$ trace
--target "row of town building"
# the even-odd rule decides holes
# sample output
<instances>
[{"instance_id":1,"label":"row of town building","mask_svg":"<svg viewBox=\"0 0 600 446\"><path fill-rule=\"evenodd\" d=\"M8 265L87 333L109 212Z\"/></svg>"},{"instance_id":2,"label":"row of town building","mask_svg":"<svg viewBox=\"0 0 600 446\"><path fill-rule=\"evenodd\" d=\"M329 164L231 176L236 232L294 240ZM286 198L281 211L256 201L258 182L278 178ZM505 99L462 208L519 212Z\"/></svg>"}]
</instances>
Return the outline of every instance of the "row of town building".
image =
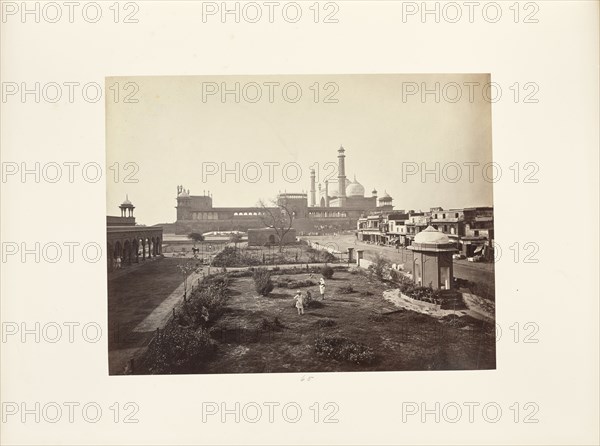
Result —
<instances>
[{"instance_id":1,"label":"row of town building","mask_svg":"<svg viewBox=\"0 0 600 446\"><path fill-rule=\"evenodd\" d=\"M416 235L430 226L446 235L456 246L460 253L467 257L471 257L480 255L485 257L491 255L492 243L494 239L494 230L493 207L475 207L445 210L440 207L435 207L426 212L397 210L386 212L376 212L360 218L357 223L357 237L359 241L383 245L408 247L412 245Z\"/></svg>"}]
</instances>

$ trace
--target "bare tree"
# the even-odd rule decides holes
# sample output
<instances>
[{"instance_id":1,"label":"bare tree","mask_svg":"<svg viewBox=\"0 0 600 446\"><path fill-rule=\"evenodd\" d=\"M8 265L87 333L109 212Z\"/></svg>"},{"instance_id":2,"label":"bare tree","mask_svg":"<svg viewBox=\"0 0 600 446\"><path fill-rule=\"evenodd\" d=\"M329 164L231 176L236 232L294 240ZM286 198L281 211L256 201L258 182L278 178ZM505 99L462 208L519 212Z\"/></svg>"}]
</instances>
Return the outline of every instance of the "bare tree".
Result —
<instances>
[{"instance_id":1,"label":"bare tree","mask_svg":"<svg viewBox=\"0 0 600 446\"><path fill-rule=\"evenodd\" d=\"M279 252L283 252L283 247L286 234L291 230L294 217L293 211L289 208L285 202L272 200L273 207L268 207L263 200L259 200L259 204L263 211L261 218L262 222L268 227L274 229L277 237L279 248Z\"/></svg>"}]
</instances>

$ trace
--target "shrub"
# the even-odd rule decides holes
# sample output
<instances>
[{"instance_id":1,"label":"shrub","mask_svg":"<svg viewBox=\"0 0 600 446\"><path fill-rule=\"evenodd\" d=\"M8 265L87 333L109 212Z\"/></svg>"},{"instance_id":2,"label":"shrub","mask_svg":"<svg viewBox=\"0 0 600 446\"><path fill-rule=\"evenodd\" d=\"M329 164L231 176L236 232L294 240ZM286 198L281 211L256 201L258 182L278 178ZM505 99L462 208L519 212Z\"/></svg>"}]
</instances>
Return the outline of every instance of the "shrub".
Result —
<instances>
[{"instance_id":1,"label":"shrub","mask_svg":"<svg viewBox=\"0 0 600 446\"><path fill-rule=\"evenodd\" d=\"M156 374L186 373L196 371L199 365L205 360L213 356L216 346L210 337L208 331L203 329L195 330L180 326L176 324L172 324L169 328L164 330L161 334L159 339L152 343L148 350L146 358L149 373Z\"/></svg>"},{"instance_id":2,"label":"shrub","mask_svg":"<svg viewBox=\"0 0 600 446\"><path fill-rule=\"evenodd\" d=\"M195 328L199 326L207 326L215 322L223 313L225 309L227 300L227 285L222 281L217 283L207 284L203 287L195 290L182 308L183 312L179 317L178 322L183 325L190 325Z\"/></svg>"},{"instance_id":3,"label":"shrub","mask_svg":"<svg viewBox=\"0 0 600 446\"><path fill-rule=\"evenodd\" d=\"M336 322L332 319L326 318L328 319L321 319L316 322L316 325L321 328L325 328L335 326L336 324Z\"/></svg>"},{"instance_id":4,"label":"shrub","mask_svg":"<svg viewBox=\"0 0 600 446\"><path fill-rule=\"evenodd\" d=\"M439 291L434 294L434 296L439 304L441 309L462 309L466 308L466 306L461 293L452 290L450 291Z\"/></svg>"},{"instance_id":5,"label":"shrub","mask_svg":"<svg viewBox=\"0 0 600 446\"><path fill-rule=\"evenodd\" d=\"M322 267L320 271L323 277L327 279L331 279L332 278L334 274L334 269L330 266L326 265Z\"/></svg>"},{"instance_id":6,"label":"shrub","mask_svg":"<svg viewBox=\"0 0 600 446\"><path fill-rule=\"evenodd\" d=\"M321 261L326 263L330 262L334 262L336 259L335 255L334 255L328 251L321 251L320 259Z\"/></svg>"},{"instance_id":7,"label":"shrub","mask_svg":"<svg viewBox=\"0 0 600 446\"><path fill-rule=\"evenodd\" d=\"M252 275L252 270L248 269L246 270L244 270L232 271L228 273L229 277L251 277Z\"/></svg>"},{"instance_id":8,"label":"shrub","mask_svg":"<svg viewBox=\"0 0 600 446\"><path fill-rule=\"evenodd\" d=\"M350 294L355 292L355 291L351 285L345 285L347 286L343 286L338 289L338 292L342 294Z\"/></svg>"},{"instance_id":9,"label":"shrub","mask_svg":"<svg viewBox=\"0 0 600 446\"><path fill-rule=\"evenodd\" d=\"M262 319L258 326L258 329L264 331L281 331L284 327L284 326L278 318L279 317L275 317L272 321L270 321L266 318Z\"/></svg>"},{"instance_id":10,"label":"shrub","mask_svg":"<svg viewBox=\"0 0 600 446\"><path fill-rule=\"evenodd\" d=\"M396 270L395 269L391 269L389 272L390 276L390 280L394 282L398 282L400 279L401 274Z\"/></svg>"},{"instance_id":11,"label":"shrub","mask_svg":"<svg viewBox=\"0 0 600 446\"><path fill-rule=\"evenodd\" d=\"M253 279L255 284L255 288L258 293L263 296L267 296L274 288L274 285L271 279L271 275L269 271L265 269L256 269L253 273Z\"/></svg>"},{"instance_id":12,"label":"shrub","mask_svg":"<svg viewBox=\"0 0 600 446\"><path fill-rule=\"evenodd\" d=\"M423 299L431 296L433 292L434 291L430 288L421 286L418 286L413 289L412 293L412 297L416 298L419 300L423 300Z\"/></svg>"},{"instance_id":13,"label":"shrub","mask_svg":"<svg viewBox=\"0 0 600 446\"><path fill-rule=\"evenodd\" d=\"M305 251L308 257L311 262L323 262L325 263L330 262L334 262L336 259L335 255L326 250L318 250L310 247Z\"/></svg>"},{"instance_id":14,"label":"shrub","mask_svg":"<svg viewBox=\"0 0 600 446\"><path fill-rule=\"evenodd\" d=\"M274 286L279 287L287 288L288 284L289 283L291 279L288 277L280 277L272 283L274 283Z\"/></svg>"},{"instance_id":15,"label":"shrub","mask_svg":"<svg viewBox=\"0 0 600 446\"><path fill-rule=\"evenodd\" d=\"M311 292L307 291L305 296L304 303L305 308L321 308L324 306L323 303L317 300L316 296L313 296Z\"/></svg>"},{"instance_id":16,"label":"shrub","mask_svg":"<svg viewBox=\"0 0 600 446\"><path fill-rule=\"evenodd\" d=\"M313 286L317 284L309 279L304 279L294 280L288 277L281 277L273 283L275 286L284 288L293 289Z\"/></svg>"},{"instance_id":17,"label":"shrub","mask_svg":"<svg viewBox=\"0 0 600 446\"><path fill-rule=\"evenodd\" d=\"M220 273L205 277L202 282L203 285L207 285L220 286L226 288L230 285L229 273Z\"/></svg>"},{"instance_id":18,"label":"shrub","mask_svg":"<svg viewBox=\"0 0 600 446\"><path fill-rule=\"evenodd\" d=\"M291 280L287 282L287 288L292 289L300 288L304 287L308 287L316 285L316 283L315 282L308 279L304 280Z\"/></svg>"},{"instance_id":19,"label":"shrub","mask_svg":"<svg viewBox=\"0 0 600 446\"><path fill-rule=\"evenodd\" d=\"M321 335L316 338L315 345L315 350L318 355L324 357L341 361L346 361L361 365L368 365L375 362L376 357L372 349L364 345L343 337Z\"/></svg>"},{"instance_id":20,"label":"shrub","mask_svg":"<svg viewBox=\"0 0 600 446\"><path fill-rule=\"evenodd\" d=\"M304 306L308 308L309 307L313 306L316 301L314 297L313 299L312 293L308 292L307 292L304 297Z\"/></svg>"},{"instance_id":21,"label":"shrub","mask_svg":"<svg viewBox=\"0 0 600 446\"><path fill-rule=\"evenodd\" d=\"M246 266L259 265L260 261L257 259L234 248L235 247L228 246L219 252L213 259L212 264L215 267L233 267Z\"/></svg>"},{"instance_id":22,"label":"shrub","mask_svg":"<svg viewBox=\"0 0 600 446\"><path fill-rule=\"evenodd\" d=\"M386 258L378 254L377 254L374 259L372 264L368 268L370 274L376 276L380 280L384 280L386 275L387 270L389 269L390 263Z\"/></svg>"},{"instance_id":23,"label":"shrub","mask_svg":"<svg viewBox=\"0 0 600 446\"><path fill-rule=\"evenodd\" d=\"M366 275L365 270L361 269L363 268L355 267L351 267L348 272L353 275L359 275L364 276Z\"/></svg>"},{"instance_id":24,"label":"shrub","mask_svg":"<svg viewBox=\"0 0 600 446\"><path fill-rule=\"evenodd\" d=\"M311 262L316 262L319 256L319 251L311 247L309 247L308 249L307 247L306 253L308 257Z\"/></svg>"}]
</instances>

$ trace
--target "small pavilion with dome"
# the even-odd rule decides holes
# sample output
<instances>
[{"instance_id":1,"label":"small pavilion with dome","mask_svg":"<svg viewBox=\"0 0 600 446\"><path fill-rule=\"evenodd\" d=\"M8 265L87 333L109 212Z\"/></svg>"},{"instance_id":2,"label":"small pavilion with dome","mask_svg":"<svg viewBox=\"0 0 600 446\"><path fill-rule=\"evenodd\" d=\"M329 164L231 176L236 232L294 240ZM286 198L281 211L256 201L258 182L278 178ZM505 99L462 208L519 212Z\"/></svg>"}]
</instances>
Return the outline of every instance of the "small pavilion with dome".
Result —
<instances>
[{"instance_id":1,"label":"small pavilion with dome","mask_svg":"<svg viewBox=\"0 0 600 446\"><path fill-rule=\"evenodd\" d=\"M378 207L382 210L391 210L393 209L392 198L387 192L388 191L384 191L384 195L378 199Z\"/></svg>"},{"instance_id":2,"label":"small pavilion with dome","mask_svg":"<svg viewBox=\"0 0 600 446\"><path fill-rule=\"evenodd\" d=\"M422 286L430 286L435 290L451 290L453 281L453 260L452 256L457 250L455 243L451 241L447 235L437 230L431 226L428 227L416 235L412 244L407 248L413 250L413 279L416 284Z\"/></svg>"},{"instance_id":3,"label":"small pavilion with dome","mask_svg":"<svg viewBox=\"0 0 600 446\"><path fill-rule=\"evenodd\" d=\"M155 258L162 255L162 250L163 230L161 226L153 226L137 225L134 215L134 211L135 207L126 194L125 200L119 206L121 216L106 216L107 242L107 268L109 272L118 269L124 268L133 263L137 263Z\"/></svg>"},{"instance_id":4,"label":"small pavilion with dome","mask_svg":"<svg viewBox=\"0 0 600 446\"><path fill-rule=\"evenodd\" d=\"M121 217L133 217L133 212L135 208L135 207L132 203L128 198L128 195L126 195L126 198L123 202L119 207L121 211Z\"/></svg>"}]
</instances>

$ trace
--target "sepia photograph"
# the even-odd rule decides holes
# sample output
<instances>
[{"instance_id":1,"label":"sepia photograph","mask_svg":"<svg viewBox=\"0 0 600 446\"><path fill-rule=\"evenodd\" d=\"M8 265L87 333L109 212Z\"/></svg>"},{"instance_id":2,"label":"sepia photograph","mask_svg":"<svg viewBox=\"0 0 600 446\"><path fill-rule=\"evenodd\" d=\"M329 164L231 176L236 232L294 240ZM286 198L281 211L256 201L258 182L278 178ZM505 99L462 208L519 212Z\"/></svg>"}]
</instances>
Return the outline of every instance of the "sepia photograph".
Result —
<instances>
[{"instance_id":1,"label":"sepia photograph","mask_svg":"<svg viewBox=\"0 0 600 446\"><path fill-rule=\"evenodd\" d=\"M499 166L493 162L491 101L494 85L489 74L373 74L359 75L107 77L106 118L107 171L116 178L108 181L106 208L109 374L206 374L312 372L488 370L496 368L493 182Z\"/></svg>"},{"instance_id":2,"label":"sepia photograph","mask_svg":"<svg viewBox=\"0 0 600 446\"><path fill-rule=\"evenodd\" d=\"M75 1L1 0L0 5L0 445L600 445L599 207L600 83L599 0L571 1L258 1L151 0Z\"/></svg>"}]
</instances>

